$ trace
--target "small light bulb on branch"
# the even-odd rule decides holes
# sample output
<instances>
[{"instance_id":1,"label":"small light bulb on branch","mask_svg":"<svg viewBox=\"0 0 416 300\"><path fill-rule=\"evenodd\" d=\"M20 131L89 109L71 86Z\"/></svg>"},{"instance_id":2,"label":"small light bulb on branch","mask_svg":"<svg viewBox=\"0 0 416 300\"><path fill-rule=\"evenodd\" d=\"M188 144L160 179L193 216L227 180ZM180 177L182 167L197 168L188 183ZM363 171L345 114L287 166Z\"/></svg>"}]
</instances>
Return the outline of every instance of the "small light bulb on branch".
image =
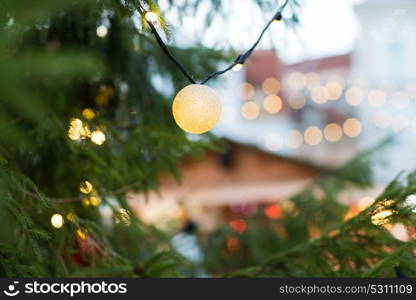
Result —
<instances>
[{"instance_id":1,"label":"small light bulb on branch","mask_svg":"<svg viewBox=\"0 0 416 300\"><path fill-rule=\"evenodd\" d=\"M239 63L235 65L234 66L232 69L234 72L237 72L241 70L243 66L244 65Z\"/></svg>"},{"instance_id":2,"label":"small light bulb on branch","mask_svg":"<svg viewBox=\"0 0 416 300\"><path fill-rule=\"evenodd\" d=\"M197 134L201 134L213 129L220 119L221 111L221 106L219 97L213 89L207 86L198 84L191 84L180 90L173 101L172 110L174 118L179 127L188 133Z\"/></svg>"},{"instance_id":3,"label":"small light bulb on branch","mask_svg":"<svg viewBox=\"0 0 416 300\"><path fill-rule=\"evenodd\" d=\"M151 11L149 11L145 13L145 19L150 22L152 22L152 23L157 21L158 19L158 18L157 14Z\"/></svg>"},{"instance_id":4,"label":"small light bulb on branch","mask_svg":"<svg viewBox=\"0 0 416 300\"><path fill-rule=\"evenodd\" d=\"M103 132L99 130L96 130L91 133L91 137L90 138L92 142L98 145L102 145L106 140L106 138Z\"/></svg>"},{"instance_id":5,"label":"small light bulb on branch","mask_svg":"<svg viewBox=\"0 0 416 300\"><path fill-rule=\"evenodd\" d=\"M92 190L93 188L92 184L88 181L85 181L81 183L80 184L79 188L81 192L85 194L89 194Z\"/></svg>"},{"instance_id":6,"label":"small light bulb on branch","mask_svg":"<svg viewBox=\"0 0 416 300\"><path fill-rule=\"evenodd\" d=\"M58 229L62 227L64 223L64 219L63 219L62 215L58 214L54 214L51 218L51 223L53 227Z\"/></svg>"}]
</instances>

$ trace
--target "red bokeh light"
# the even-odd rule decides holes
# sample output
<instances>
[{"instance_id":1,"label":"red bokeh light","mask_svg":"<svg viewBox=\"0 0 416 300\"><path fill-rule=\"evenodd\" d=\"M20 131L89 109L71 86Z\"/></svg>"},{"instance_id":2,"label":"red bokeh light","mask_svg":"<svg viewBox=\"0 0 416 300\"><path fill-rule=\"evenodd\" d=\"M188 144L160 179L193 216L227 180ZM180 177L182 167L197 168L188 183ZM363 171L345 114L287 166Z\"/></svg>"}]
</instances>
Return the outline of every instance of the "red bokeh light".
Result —
<instances>
[{"instance_id":1,"label":"red bokeh light","mask_svg":"<svg viewBox=\"0 0 416 300\"><path fill-rule=\"evenodd\" d=\"M236 220L231 220L229 223L230 226L235 232L242 233L247 229L247 224L245 220L241 219L234 219Z\"/></svg>"},{"instance_id":2,"label":"red bokeh light","mask_svg":"<svg viewBox=\"0 0 416 300\"><path fill-rule=\"evenodd\" d=\"M269 218L275 220L280 218L281 216L281 209L278 205L274 204L271 204L267 206L266 207L264 210L265 215Z\"/></svg>"}]
</instances>

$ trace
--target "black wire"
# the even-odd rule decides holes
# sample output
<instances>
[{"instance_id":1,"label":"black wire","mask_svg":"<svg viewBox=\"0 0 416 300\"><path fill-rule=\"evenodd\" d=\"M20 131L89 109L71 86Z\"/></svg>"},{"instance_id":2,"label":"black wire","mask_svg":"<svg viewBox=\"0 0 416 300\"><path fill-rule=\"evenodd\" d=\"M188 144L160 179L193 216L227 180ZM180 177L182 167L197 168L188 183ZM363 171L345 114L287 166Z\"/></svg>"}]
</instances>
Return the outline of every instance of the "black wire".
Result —
<instances>
[{"instance_id":1,"label":"black wire","mask_svg":"<svg viewBox=\"0 0 416 300\"><path fill-rule=\"evenodd\" d=\"M204 84L213 78L214 78L229 71L235 66L239 64L244 64L260 42L264 34L270 26L273 21L276 20L280 21L282 16L282 12L286 5L288 4L289 0L286 0L285 2L278 10L271 20L268 22L258 38L251 48L248 49L245 53L238 56L234 61L234 62L224 69L213 73L206 77L200 84ZM143 9L139 3L139 9L141 14L144 18L149 26L152 32L155 36L158 43L161 47L164 52L175 64L189 80L191 83L195 84L196 82L192 77L172 54L164 43L153 24L145 19Z\"/></svg>"},{"instance_id":2,"label":"black wire","mask_svg":"<svg viewBox=\"0 0 416 300\"><path fill-rule=\"evenodd\" d=\"M169 50L158 33L156 29L152 23L145 18L143 9L139 2L139 11L146 22L149 26L158 43L163 51L167 56L182 72L188 79L192 84L196 83L194 79L192 77L185 69L181 64L173 55Z\"/></svg>"}]
</instances>

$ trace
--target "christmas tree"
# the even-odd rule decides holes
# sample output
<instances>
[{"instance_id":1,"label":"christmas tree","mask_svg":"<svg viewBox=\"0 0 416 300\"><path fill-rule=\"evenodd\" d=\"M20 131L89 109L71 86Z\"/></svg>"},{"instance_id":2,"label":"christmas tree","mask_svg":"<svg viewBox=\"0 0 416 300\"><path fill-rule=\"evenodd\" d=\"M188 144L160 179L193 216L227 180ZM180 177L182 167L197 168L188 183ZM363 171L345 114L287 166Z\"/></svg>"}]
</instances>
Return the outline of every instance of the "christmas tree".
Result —
<instances>
[{"instance_id":1,"label":"christmas tree","mask_svg":"<svg viewBox=\"0 0 416 300\"><path fill-rule=\"evenodd\" d=\"M0 128L0 258L0 276L5 277L135 276L140 277L187 276L195 275L194 266L173 248L170 234L144 224L132 214L125 195L132 191L143 193L158 189L160 172L167 172L179 180L178 165L183 157L200 156L208 149L221 151L224 145L210 133L193 140L175 124L171 111L171 98L188 83L187 79L157 43L145 19L145 10L152 12L165 36L169 37L168 27L155 1L66 0L58 1L50 0L28 1L3 0L0 7ZM200 236L200 245L205 257L203 264L204 273L219 276L392 276L399 272L410 276L415 267L411 262L413 241L401 242L391 236L385 224L402 223L411 231L414 220L412 208L405 203L408 196L416 191L414 174L409 175L406 181L394 180L371 206L343 223L346 208L337 202L340 191L353 185L358 188L369 187L372 180L367 152L342 168L330 171L305 191L295 196L284 205L270 208L269 219L258 213L250 216L250 229L243 233L231 232L228 225L209 236ZM219 62L230 59L229 53L198 46L189 48L169 47L177 58L199 81L216 70ZM186 2L183 7L170 1L171 8L187 9L200 5ZM320 232L318 239L310 239L311 227ZM212 1L217 10L221 9L221 1ZM272 2L262 6L268 10Z\"/></svg>"}]
</instances>

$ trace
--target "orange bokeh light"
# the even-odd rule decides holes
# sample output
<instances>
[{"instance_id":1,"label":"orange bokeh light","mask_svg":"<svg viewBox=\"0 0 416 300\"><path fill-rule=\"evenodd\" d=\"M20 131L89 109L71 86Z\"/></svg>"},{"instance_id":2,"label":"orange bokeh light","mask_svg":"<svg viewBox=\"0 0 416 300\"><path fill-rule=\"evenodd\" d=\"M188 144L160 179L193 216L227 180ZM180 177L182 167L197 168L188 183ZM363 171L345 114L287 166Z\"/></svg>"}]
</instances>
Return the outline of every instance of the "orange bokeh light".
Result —
<instances>
[{"instance_id":1,"label":"orange bokeh light","mask_svg":"<svg viewBox=\"0 0 416 300\"><path fill-rule=\"evenodd\" d=\"M271 204L267 206L266 207L264 210L265 215L269 218L275 220L280 218L281 216L281 209L278 205L274 204Z\"/></svg>"}]
</instances>

